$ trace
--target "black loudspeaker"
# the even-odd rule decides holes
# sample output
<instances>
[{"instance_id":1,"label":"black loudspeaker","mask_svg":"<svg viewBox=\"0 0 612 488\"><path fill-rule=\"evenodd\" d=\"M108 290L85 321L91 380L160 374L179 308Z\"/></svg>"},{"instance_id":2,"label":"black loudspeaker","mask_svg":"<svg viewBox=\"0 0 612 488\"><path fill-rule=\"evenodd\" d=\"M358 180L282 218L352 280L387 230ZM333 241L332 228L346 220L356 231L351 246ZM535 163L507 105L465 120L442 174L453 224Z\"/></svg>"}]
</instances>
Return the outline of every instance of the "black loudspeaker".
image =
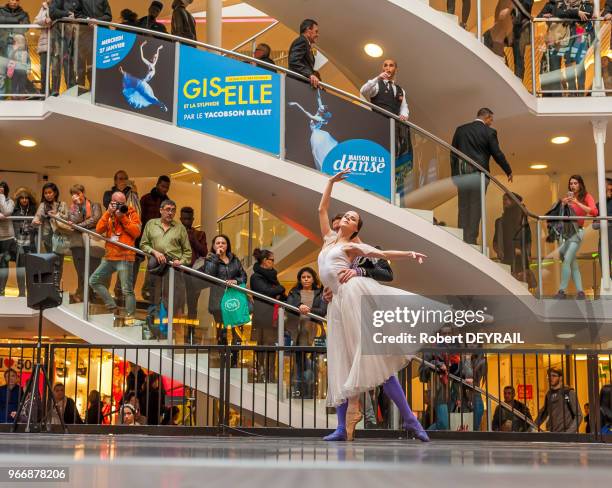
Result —
<instances>
[{"instance_id":1,"label":"black loudspeaker","mask_svg":"<svg viewBox=\"0 0 612 488\"><path fill-rule=\"evenodd\" d=\"M27 296L27 306L34 309L41 310L58 307L62 301L60 286L60 256L52 253L46 254L26 254L25 258Z\"/></svg>"}]
</instances>

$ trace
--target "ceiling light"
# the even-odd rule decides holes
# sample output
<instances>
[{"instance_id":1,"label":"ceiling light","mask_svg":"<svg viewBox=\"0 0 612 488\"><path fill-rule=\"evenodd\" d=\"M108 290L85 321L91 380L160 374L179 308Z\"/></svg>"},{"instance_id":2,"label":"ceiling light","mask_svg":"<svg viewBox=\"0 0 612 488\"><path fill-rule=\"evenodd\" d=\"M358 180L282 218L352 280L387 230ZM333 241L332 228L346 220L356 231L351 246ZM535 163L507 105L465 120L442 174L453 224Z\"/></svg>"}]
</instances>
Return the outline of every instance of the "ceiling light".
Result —
<instances>
[{"instance_id":1,"label":"ceiling light","mask_svg":"<svg viewBox=\"0 0 612 488\"><path fill-rule=\"evenodd\" d=\"M22 147L28 147L28 148L36 146L38 144L33 140L27 139L23 139L18 142Z\"/></svg>"},{"instance_id":2,"label":"ceiling light","mask_svg":"<svg viewBox=\"0 0 612 488\"><path fill-rule=\"evenodd\" d=\"M189 163L182 163L182 166L186 169L194 173L199 173L199 169L197 168L193 165Z\"/></svg>"},{"instance_id":3,"label":"ceiling light","mask_svg":"<svg viewBox=\"0 0 612 488\"><path fill-rule=\"evenodd\" d=\"M364 50L367 55L374 58L378 58L382 56L383 54L383 49L378 45L373 43L369 43L364 46Z\"/></svg>"},{"instance_id":4,"label":"ceiling light","mask_svg":"<svg viewBox=\"0 0 612 488\"><path fill-rule=\"evenodd\" d=\"M570 140L570 138L566 136L558 136L553 138L552 137L551 142L554 144L564 144L569 142Z\"/></svg>"},{"instance_id":5,"label":"ceiling light","mask_svg":"<svg viewBox=\"0 0 612 488\"><path fill-rule=\"evenodd\" d=\"M547 164L541 163L536 163L531 165L530 164L530 168L536 170L542 169L546 169L548 166Z\"/></svg>"},{"instance_id":6,"label":"ceiling light","mask_svg":"<svg viewBox=\"0 0 612 488\"><path fill-rule=\"evenodd\" d=\"M563 333L561 334L557 334L557 338L562 339L570 339L575 337L576 335L577 334L569 333Z\"/></svg>"}]
</instances>

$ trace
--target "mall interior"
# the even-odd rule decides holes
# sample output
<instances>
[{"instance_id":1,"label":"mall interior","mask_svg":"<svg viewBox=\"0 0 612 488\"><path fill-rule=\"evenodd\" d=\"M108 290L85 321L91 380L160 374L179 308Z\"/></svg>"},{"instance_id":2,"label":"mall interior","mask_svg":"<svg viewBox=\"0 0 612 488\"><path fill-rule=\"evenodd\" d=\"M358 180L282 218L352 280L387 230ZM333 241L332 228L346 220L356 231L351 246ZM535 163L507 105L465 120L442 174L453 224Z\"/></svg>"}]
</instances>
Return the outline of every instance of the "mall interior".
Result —
<instances>
[{"instance_id":1,"label":"mall interior","mask_svg":"<svg viewBox=\"0 0 612 488\"><path fill-rule=\"evenodd\" d=\"M485 467L503 464L516 476L525 465L555 468L523 479L544 484L558 476L566 481L587 467L594 481L603 474L612 424L612 234L608 221L612 206L612 156L606 136L612 101L612 2L604 0L182 0L166 1L10 0L0 11L0 443L0 466L7 466L27 449L46 466L69 465L72 479L95 469L95 484L138 482L135 467L185 476L164 486L189 486L203 460L222 477L229 462L261 461L254 483L271 482L281 471L314 483L333 472L341 483L399 479L410 471L419 479L449 481L453 467L483 483L493 481ZM377 279L395 288L448 303L488 307L487 323L474 331L508 333L507 341L420 345L397 374L407 401L433 442L419 445L380 385L359 391L355 442L338 446L318 440L339 426L335 406L328 404L328 347L335 338L325 317L333 302L317 257L328 240L321 237L319 203L332 174L351 169L346 181L335 184L327 216L359 214L359 241L384 249L410 250L426 255L425 261L356 258L350 265L352 280ZM391 279L374 277L369 265L388 268ZM441 334L462 335L467 330L451 322ZM325 459L330 473L305 467ZM113 472L102 464L130 457ZM250 474L232 473L237 482ZM50 285L36 287L44 275Z\"/></svg>"}]
</instances>

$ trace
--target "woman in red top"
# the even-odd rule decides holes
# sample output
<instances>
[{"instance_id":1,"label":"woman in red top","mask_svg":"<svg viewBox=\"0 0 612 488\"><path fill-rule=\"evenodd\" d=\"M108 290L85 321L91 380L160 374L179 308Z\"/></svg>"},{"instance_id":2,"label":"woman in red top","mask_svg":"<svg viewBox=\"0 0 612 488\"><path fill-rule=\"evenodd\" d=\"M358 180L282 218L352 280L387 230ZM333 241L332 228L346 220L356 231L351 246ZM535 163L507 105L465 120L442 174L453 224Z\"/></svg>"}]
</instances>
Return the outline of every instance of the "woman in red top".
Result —
<instances>
[{"instance_id":1,"label":"woman in red top","mask_svg":"<svg viewBox=\"0 0 612 488\"><path fill-rule=\"evenodd\" d=\"M576 233L564 241L558 250L563 258L560 288L556 298L566 298L565 291L568 285L571 273L577 293L576 299L585 299L585 294L583 290L581 276L579 266L576 257L582 241L584 233L583 227L586 222L583 220L575 220ZM563 205L569 205L576 216L598 216L598 211L594 199L586 190L583 178L579 175L573 175L569 178L567 195L561 199Z\"/></svg>"}]
</instances>

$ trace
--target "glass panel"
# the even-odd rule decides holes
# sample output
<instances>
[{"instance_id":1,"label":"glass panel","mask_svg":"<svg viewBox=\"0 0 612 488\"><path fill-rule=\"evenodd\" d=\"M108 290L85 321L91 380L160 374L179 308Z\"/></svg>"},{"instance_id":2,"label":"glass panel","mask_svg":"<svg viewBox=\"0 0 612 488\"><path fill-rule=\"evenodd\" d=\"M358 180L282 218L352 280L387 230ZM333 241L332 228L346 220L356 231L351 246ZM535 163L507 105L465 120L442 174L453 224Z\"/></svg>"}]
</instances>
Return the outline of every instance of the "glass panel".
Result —
<instances>
[{"instance_id":1,"label":"glass panel","mask_svg":"<svg viewBox=\"0 0 612 488\"><path fill-rule=\"evenodd\" d=\"M53 55L51 61L51 94L65 94L71 96L80 96L90 91L92 81L93 49L94 27L86 24L70 24L58 23L53 27L51 47Z\"/></svg>"},{"instance_id":2,"label":"glass panel","mask_svg":"<svg viewBox=\"0 0 612 488\"><path fill-rule=\"evenodd\" d=\"M258 205L254 205L253 214L254 212L253 247L258 247L262 249L269 249L273 248L280 242L289 235L295 232L291 227L279 219L271 213Z\"/></svg>"},{"instance_id":3,"label":"glass panel","mask_svg":"<svg viewBox=\"0 0 612 488\"><path fill-rule=\"evenodd\" d=\"M246 202L231 213L218 222L219 233L227 235L231 241L232 247L232 252L245 264L249 262L249 203Z\"/></svg>"},{"instance_id":4,"label":"glass panel","mask_svg":"<svg viewBox=\"0 0 612 488\"><path fill-rule=\"evenodd\" d=\"M439 226L456 237L472 244L477 244L480 231L480 199L481 185L479 173L470 173L472 167L467 163L451 157L450 150L421 132L411 127L410 136L412 149L406 150L396 163L396 204ZM409 145L399 140L395 147L405 147ZM459 212L459 200L461 196L461 212ZM408 137L404 134L399 134L398 138ZM451 178L451 172L457 175Z\"/></svg>"},{"instance_id":5,"label":"glass panel","mask_svg":"<svg viewBox=\"0 0 612 488\"><path fill-rule=\"evenodd\" d=\"M597 22L586 22L572 21L560 22L548 19L535 22L535 33L536 41L535 48L536 84L537 91L544 96L582 96L593 87L594 69L594 54Z\"/></svg>"},{"instance_id":6,"label":"glass panel","mask_svg":"<svg viewBox=\"0 0 612 488\"><path fill-rule=\"evenodd\" d=\"M542 272L543 296L548 297L554 296L563 289L568 297L575 297L579 291L583 291L587 299L593 299L599 296L601 273L598 250L598 232L593 231L590 224L585 223L584 229L579 229L580 238L573 230L565 230L573 236L565 239L558 239L559 232L563 226L557 221L541 221ZM572 224L565 224L565 229L570 229Z\"/></svg>"},{"instance_id":7,"label":"glass panel","mask_svg":"<svg viewBox=\"0 0 612 488\"><path fill-rule=\"evenodd\" d=\"M46 57L39 54L39 40L43 29L24 27L15 24L14 26L0 26L0 99L17 100L44 96L44 86L41 82L41 58L45 62ZM41 43L45 43L44 35Z\"/></svg>"}]
</instances>

